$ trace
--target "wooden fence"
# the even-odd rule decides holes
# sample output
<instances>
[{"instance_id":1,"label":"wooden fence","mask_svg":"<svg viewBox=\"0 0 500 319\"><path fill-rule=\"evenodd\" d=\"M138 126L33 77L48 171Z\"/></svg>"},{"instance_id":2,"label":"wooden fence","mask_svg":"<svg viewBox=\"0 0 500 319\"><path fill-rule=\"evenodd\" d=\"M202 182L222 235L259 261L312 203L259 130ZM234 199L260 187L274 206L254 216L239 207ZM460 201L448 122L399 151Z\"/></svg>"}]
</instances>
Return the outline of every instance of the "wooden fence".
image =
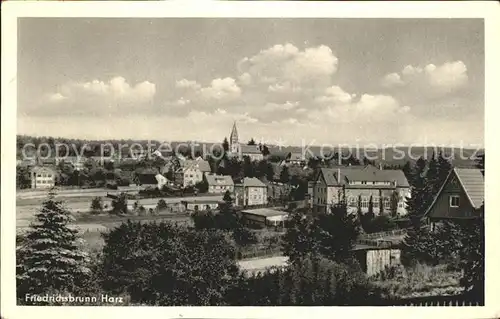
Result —
<instances>
[{"instance_id":1,"label":"wooden fence","mask_svg":"<svg viewBox=\"0 0 500 319\"><path fill-rule=\"evenodd\" d=\"M378 305L391 306L417 306L421 307L438 306L484 306L484 301L472 299L467 297L463 295L453 295L449 296L430 296L410 298L405 298L393 300L387 300Z\"/></svg>"}]
</instances>

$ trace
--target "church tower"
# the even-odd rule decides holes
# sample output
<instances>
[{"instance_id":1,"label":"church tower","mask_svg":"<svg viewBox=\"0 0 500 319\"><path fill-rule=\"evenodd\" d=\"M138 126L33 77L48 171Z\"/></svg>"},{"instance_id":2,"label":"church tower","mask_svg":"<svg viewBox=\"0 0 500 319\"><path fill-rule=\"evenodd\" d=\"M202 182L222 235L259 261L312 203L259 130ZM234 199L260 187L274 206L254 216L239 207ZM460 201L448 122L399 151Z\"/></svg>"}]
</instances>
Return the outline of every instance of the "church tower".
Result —
<instances>
[{"instance_id":1,"label":"church tower","mask_svg":"<svg viewBox=\"0 0 500 319\"><path fill-rule=\"evenodd\" d=\"M234 122L233 125L231 132L230 139L230 149L231 153L238 153L239 143L238 138L238 134L236 124L236 122Z\"/></svg>"}]
</instances>

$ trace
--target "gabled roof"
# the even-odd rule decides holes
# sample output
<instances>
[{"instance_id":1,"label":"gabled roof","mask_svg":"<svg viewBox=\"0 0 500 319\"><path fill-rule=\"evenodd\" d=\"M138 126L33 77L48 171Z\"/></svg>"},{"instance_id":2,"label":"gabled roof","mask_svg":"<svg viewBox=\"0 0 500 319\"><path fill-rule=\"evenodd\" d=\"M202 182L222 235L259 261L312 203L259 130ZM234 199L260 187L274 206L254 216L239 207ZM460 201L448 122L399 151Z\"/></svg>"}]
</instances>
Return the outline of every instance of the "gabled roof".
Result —
<instances>
[{"instance_id":1,"label":"gabled roof","mask_svg":"<svg viewBox=\"0 0 500 319\"><path fill-rule=\"evenodd\" d=\"M252 178L248 177L244 177L242 185L245 187L267 187L266 184L265 184L257 178L253 177Z\"/></svg>"},{"instance_id":2,"label":"gabled roof","mask_svg":"<svg viewBox=\"0 0 500 319\"><path fill-rule=\"evenodd\" d=\"M484 177L479 169L475 168L454 168L449 174L438 192L434 198L433 201L423 216L427 216L437 201L437 200L451 178L452 176L456 176L460 184L467 196L472 206L476 209L480 208L483 204L484 200Z\"/></svg>"},{"instance_id":3,"label":"gabled roof","mask_svg":"<svg viewBox=\"0 0 500 319\"><path fill-rule=\"evenodd\" d=\"M42 172L46 172L48 171L54 174L56 173L56 170L51 167L45 166L34 166L31 170L32 172L37 173Z\"/></svg>"},{"instance_id":4,"label":"gabled roof","mask_svg":"<svg viewBox=\"0 0 500 319\"><path fill-rule=\"evenodd\" d=\"M211 170L210 165L207 161L200 158L193 160L185 160L180 162L181 166L181 168L184 172L184 170L192 169L196 170L198 169L203 172L210 172Z\"/></svg>"},{"instance_id":5,"label":"gabled roof","mask_svg":"<svg viewBox=\"0 0 500 319\"><path fill-rule=\"evenodd\" d=\"M219 185L226 186L230 186L234 185L234 183L230 175L218 175L208 174L205 176L209 186L214 186Z\"/></svg>"},{"instance_id":6,"label":"gabled roof","mask_svg":"<svg viewBox=\"0 0 500 319\"><path fill-rule=\"evenodd\" d=\"M402 170L380 170L370 164L366 166L345 166L333 168L321 168L321 172L323 175L327 186L333 186L346 185L350 181L382 182L395 182L398 187L409 187L407 179Z\"/></svg>"}]
</instances>

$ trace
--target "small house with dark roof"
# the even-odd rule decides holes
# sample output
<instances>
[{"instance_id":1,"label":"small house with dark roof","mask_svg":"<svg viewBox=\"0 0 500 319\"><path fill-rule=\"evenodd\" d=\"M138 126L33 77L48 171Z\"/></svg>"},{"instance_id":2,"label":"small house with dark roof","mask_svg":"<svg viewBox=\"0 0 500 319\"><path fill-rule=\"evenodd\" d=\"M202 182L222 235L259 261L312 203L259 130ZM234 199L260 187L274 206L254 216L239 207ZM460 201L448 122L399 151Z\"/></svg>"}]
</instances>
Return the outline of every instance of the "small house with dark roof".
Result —
<instances>
[{"instance_id":1,"label":"small house with dark roof","mask_svg":"<svg viewBox=\"0 0 500 319\"><path fill-rule=\"evenodd\" d=\"M480 217L484 200L484 177L480 169L474 168L454 168L449 174L429 207L423 217L430 223L433 229L437 222L445 220L463 220L472 219Z\"/></svg>"},{"instance_id":2,"label":"small house with dark roof","mask_svg":"<svg viewBox=\"0 0 500 319\"><path fill-rule=\"evenodd\" d=\"M180 160L180 167L175 171L174 176L175 182L183 187L194 186L198 183L203 181L204 175L211 172L210 164L205 160L200 157L193 160Z\"/></svg>"},{"instance_id":3,"label":"small house with dark roof","mask_svg":"<svg viewBox=\"0 0 500 319\"><path fill-rule=\"evenodd\" d=\"M402 170L387 170L379 169L371 165L365 166L347 166L332 168L321 168L317 172L313 187L313 206L316 212L327 212L328 207L339 202L344 199L347 203L349 212L355 212L360 205L362 212L368 212L370 200L373 205L373 212L376 214L385 213L406 215L406 209L405 200L410 194L410 189L409 184Z\"/></svg>"}]
</instances>

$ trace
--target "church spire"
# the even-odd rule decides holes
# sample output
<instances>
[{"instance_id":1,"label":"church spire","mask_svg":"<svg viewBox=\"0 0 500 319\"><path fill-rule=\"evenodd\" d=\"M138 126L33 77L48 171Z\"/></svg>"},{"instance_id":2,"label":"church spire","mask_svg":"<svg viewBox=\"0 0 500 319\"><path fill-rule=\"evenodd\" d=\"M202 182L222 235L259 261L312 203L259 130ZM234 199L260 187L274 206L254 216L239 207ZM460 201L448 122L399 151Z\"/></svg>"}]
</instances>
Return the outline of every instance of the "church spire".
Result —
<instances>
[{"instance_id":1,"label":"church spire","mask_svg":"<svg viewBox=\"0 0 500 319\"><path fill-rule=\"evenodd\" d=\"M230 144L233 145L238 144L238 134L236 125L236 121L234 121L230 137Z\"/></svg>"}]
</instances>

